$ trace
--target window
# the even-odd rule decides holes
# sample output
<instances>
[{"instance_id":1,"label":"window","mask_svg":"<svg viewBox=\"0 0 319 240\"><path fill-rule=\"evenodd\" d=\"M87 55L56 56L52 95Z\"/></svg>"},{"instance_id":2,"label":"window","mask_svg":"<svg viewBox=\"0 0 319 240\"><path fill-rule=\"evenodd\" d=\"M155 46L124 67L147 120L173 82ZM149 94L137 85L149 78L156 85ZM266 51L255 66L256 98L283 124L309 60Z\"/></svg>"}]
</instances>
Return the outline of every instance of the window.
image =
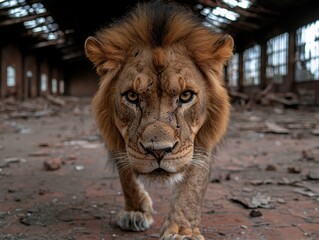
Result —
<instances>
[{"instance_id":1,"label":"window","mask_svg":"<svg viewBox=\"0 0 319 240\"><path fill-rule=\"evenodd\" d=\"M16 84L16 72L14 67L12 66L8 66L7 69L7 86L10 87L14 87Z\"/></svg>"},{"instance_id":2,"label":"window","mask_svg":"<svg viewBox=\"0 0 319 240\"><path fill-rule=\"evenodd\" d=\"M32 78L33 76L33 75L32 71L28 70L26 73L26 77L28 78Z\"/></svg>"},{"instance_id":3,"label":"window","mask_svg":"<svg viewBox=\"0 0 319 240\"><path fill-rule=\"evenodd\" d=\"M60 80L59 89L60 94L64 94L64 81L62 80Z\"/></svg>"},{"instance_id":4,"label":"window","mask_svg":"<svg viewBox=\"0 0 319 240\"><path fill-rule=\"evenodd\" d=\"M41 91L43 92L47 91L47 78L46 74L41 74Z\"/></svg>"},{"instance_id":5,"label":"window","mask_svg":"<svg viewBox=\"0 0 319 240\"><path fill-rule=\"evenodd\" d=\"M244 86L251 85L259 85L260 83L260 63L261 49L260 45L255 45L255 46L245 50L243 54L244 68L244 75L243 84Z\"/></svg>"},{"instance_id":6,"label":"window","mask_svg":"<svg viewBox=\"0 0 319 240\"><path fill-rule=\"evenodd\" d=\"M55 94L57 93L57 81L54 77L54 79L52 79L52 87L51 85L52 89L52 93Z\"/></svg>"},{"instance_id":7,"label":"window","mask_svg":"<svg viewBox=\"0 0 319 240\"><path fill-rule=\"evenodd\" d=\"M227 71L229 83L230 88L231 87L237 87L238 85L238 68L239 54L237 53L238 54L234 54L233 58L229 62L227 66Z\"/></svg>"},{"instance_id":8,"label":"window","mask_svg":"<svg viewBox=\"0 0 319 240\"><path fill-rule=\"evenodd\" d=\"M283 76L287 75L287 70L288 48L288 33L284 33L282 34L277 36L271 39L267 42L267 60L266 77L268 78L272 78L275 84L276 83L281 83L283 82L282 77Z\"/></svg>"},{"instance_id":9,"label":"window","mask_svg":"<svg viewBox=\"0 0 319 240\"><path fill-rule=\"evenodd\" d=\"M319 19L317 21L309 24L298 29L296 33L296 56L295 77L296 81L319 80Z\"/></svg>"}]
</instances>

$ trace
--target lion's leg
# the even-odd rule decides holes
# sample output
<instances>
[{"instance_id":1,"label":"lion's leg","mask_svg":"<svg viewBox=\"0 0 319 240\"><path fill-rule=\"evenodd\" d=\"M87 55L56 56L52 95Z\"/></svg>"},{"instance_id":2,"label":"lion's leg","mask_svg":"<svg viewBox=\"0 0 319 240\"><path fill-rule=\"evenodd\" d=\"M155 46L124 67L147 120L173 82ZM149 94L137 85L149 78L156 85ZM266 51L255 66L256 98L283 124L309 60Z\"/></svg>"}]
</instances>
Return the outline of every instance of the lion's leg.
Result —
<instances>
[{"instance_id":1,"label":"lion's leg","mask_svg":"<svg viewBox=\"0 0 319 240\"><path fill-rule=\"evenodd\" d=\"M202 203L207 187L209 179L209 170L205 168L197 166L191 166L186 176L181 183L178 184L173 191L174 192L170 207L169 213L167 218L163 226L161 236L161 240L181 239L203 240L204 238L201 234L199 228L200 223L201 219L201 207Z\"/></svg>"},{"instance_id":2,"label":"lion's leg","mask_svg":"<svg viewBox=\"0 0 319 240\"><path fill-rule=\"evenodd\" d=\"M125 210L120 212L117 216L117 224L120 228L124 230L139 231L143 231L149 228L153 222L152 214L153 212L152 201L148 193L144 189L143 185L137 180L135 175L129 169L123 170L119 165L118 170L121 184L125 200Z\"/></svg>"}]
</instances>

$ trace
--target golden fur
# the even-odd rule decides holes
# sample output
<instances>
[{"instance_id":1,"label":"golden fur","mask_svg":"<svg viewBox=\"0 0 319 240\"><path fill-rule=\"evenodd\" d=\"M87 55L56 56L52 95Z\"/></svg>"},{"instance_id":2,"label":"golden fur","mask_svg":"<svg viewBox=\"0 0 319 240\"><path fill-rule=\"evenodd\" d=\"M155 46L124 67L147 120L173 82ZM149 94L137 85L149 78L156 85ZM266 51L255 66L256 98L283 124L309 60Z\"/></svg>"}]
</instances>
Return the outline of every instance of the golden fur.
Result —
<instances>
[{"instance_id":1,"label":"golden fur","mask_svg":"<svg viewBox=\"0 0 319 240\"><path fill-rule=\"evenodd\" d=\"M102 29L93 37L89 37L85 44L86 55L93 63L101 78L99 89L93 99L94 116L104 138L108 150L112 153L119 172L126 203L125 210L119 214L118 225L123 229L139 231L149 228L152 223L152 201L138 178L158 181L179 182L175 187L172 203L168 217L163 226L161 238L165 240L175 236L205 239L199 232L200 210L201 202L205 193L209 177L210 154L226 132L229 114L229 99L223 83L223 67L232 56L233 40L229 35L218 34L206 27L188 10L176 4L157 1L151 3L140 4L124 18L110 26Z\"/></svg>"}]
</instances>

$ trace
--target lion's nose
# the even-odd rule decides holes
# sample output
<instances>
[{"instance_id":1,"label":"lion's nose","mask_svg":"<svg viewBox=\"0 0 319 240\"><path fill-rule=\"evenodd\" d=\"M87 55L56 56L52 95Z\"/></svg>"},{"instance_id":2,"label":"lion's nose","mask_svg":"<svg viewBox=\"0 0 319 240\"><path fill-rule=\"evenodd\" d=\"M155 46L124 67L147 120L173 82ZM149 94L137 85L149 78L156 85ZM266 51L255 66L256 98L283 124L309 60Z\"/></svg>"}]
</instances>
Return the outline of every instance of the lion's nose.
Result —
<instances>
[{"instance_id":1,"label":"lion's nose","mask_svg":"<svg viewBox=\"0 0 319 240\"><path fill-rule=\"evenodd\" d=\"M171 126L166 123L160 121L156 121L147 125L144 130L139 139L139 148L147 154L154 156L158 163L164 158L164 156L173 151L177 144L176 134L174 130Z\"/></svg>"},{"instance_id":2,"label":"lion's nose","mask_svg":"<svg viewBox=\"0 0 319 240\"><path fill-rule=\"evenodd\" d=\"M169 147L161 149L155 149L151 147L146 147L141 143L140 143L143 148L147 154L150 154L154 156L158 163L160 163L160 162L166 154L171 153L174 148L177 144L176 142L172 147Z\"/></svg>"}]
</instances>

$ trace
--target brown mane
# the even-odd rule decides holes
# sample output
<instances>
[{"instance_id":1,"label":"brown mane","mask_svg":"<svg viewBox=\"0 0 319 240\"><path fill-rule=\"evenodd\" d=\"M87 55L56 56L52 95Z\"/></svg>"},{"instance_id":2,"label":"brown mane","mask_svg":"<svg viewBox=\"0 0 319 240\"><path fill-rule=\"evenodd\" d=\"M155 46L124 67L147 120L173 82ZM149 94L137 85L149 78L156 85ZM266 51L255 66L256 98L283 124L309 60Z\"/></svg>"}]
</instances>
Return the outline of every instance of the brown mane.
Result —
<instances>
[{"instance_id":1,"label":"brown mane","mask_svg":"<svg viewBox=\"0 0 319 240\"><path fill-rule=\"evenodd\" d=\"M199 19L195 18L190 11L186 10L178 5L173 3L169 5L162 5L156 1L151 4L140 4L131 12L121 20L108 27L103 29L96 34L95 38L89 38L86 42L86 54L94 64L98 73L102 76L100 87L93 101L94 110L97 122L104 135L108 148L113 151L119 151L124 149L124 141L115 126L113 116L115 111L113 101L111 81L121 69L132 49L147 48L156 49L174 45L183 46L187 51L189 56L207 79L207 94L209 98L207 109L207 118L204 125L198 133L196 137L195 146L203 148L207 150L211 150L225 133L228 123L229 102L227 93L223 86L223 67L226 62L232 55L233 41L231 37L217 33L204 26ZM160 64L161 60L161 54L155 51L154 63Z\"/></svg>"}]
</instances>

